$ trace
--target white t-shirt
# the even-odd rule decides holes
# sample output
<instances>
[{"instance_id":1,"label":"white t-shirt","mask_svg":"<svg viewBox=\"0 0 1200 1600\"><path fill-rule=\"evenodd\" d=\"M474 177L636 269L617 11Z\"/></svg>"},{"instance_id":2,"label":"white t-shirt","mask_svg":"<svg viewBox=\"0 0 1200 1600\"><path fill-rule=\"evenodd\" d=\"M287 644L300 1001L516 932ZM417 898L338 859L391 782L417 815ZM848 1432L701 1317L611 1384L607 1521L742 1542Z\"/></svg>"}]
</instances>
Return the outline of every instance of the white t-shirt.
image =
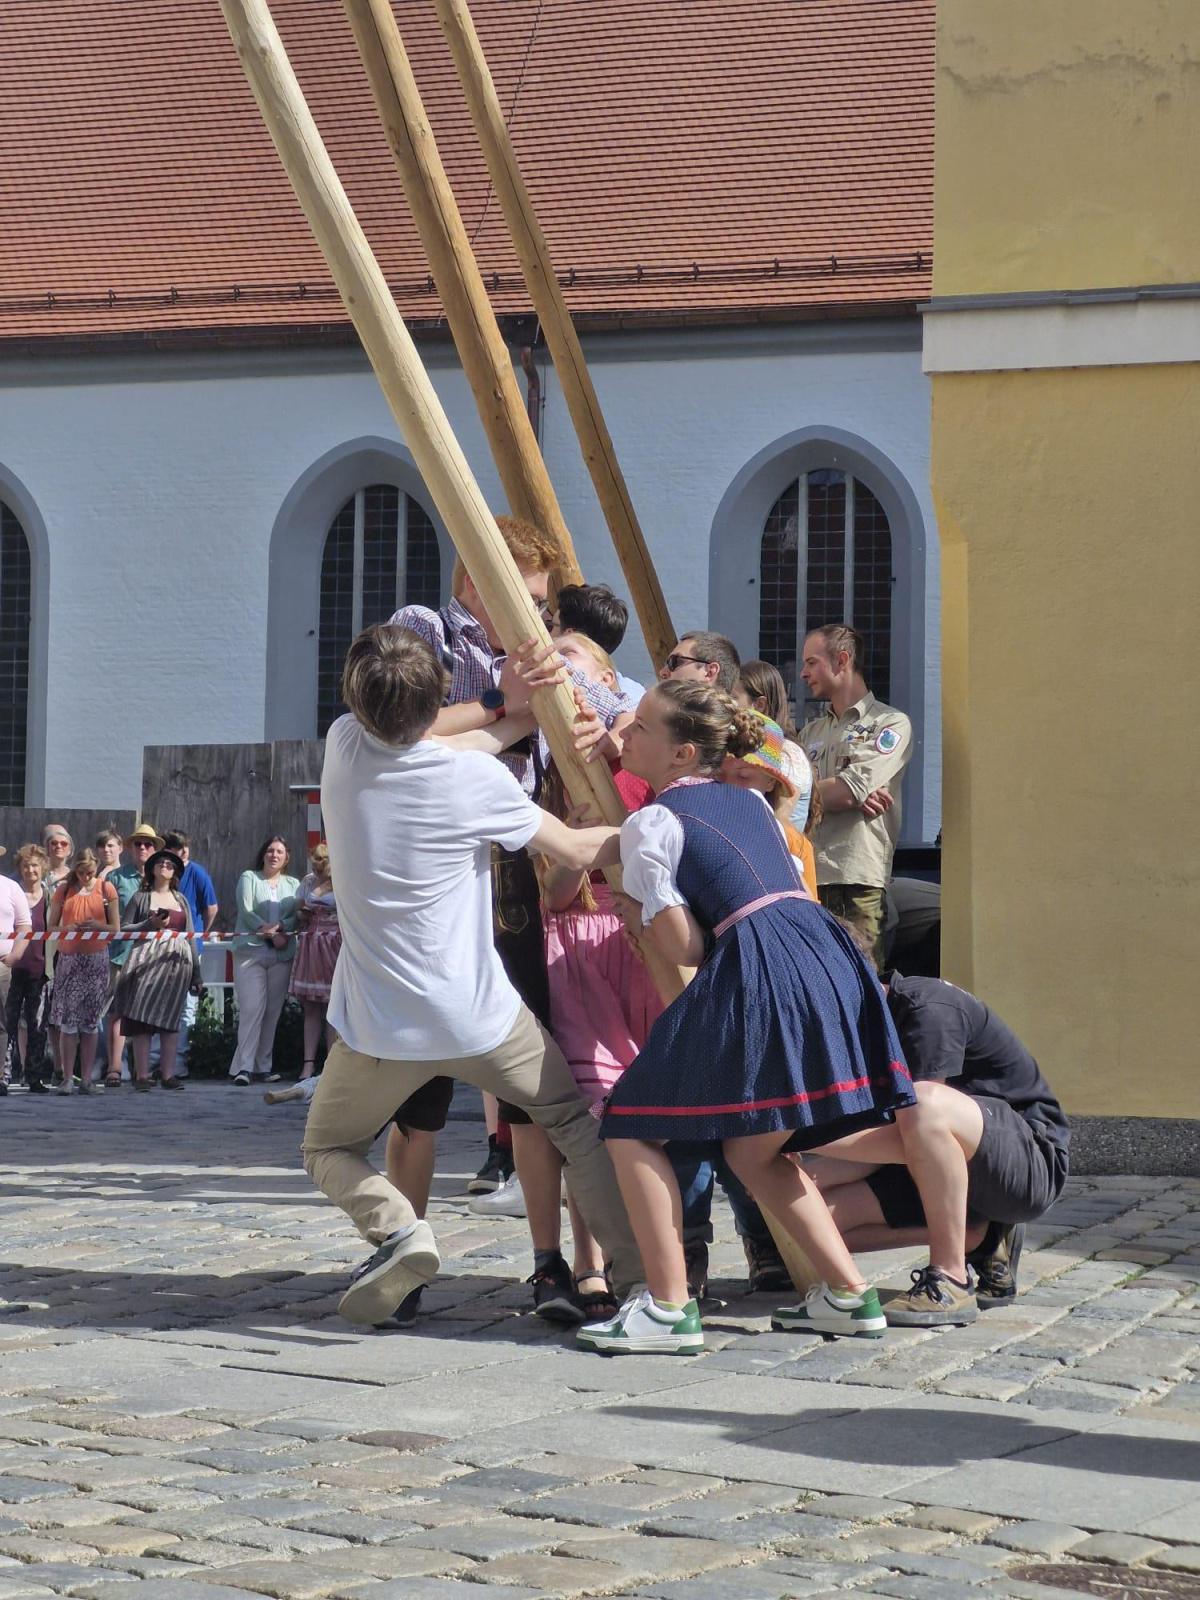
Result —
<instances>
[{"instance_id":1,"label":"white t-shirt","mask_svg":"<svg viewBox=\"0 0 1200 1600\"><path fill-rule=\"evenodd\" d=\"M483 752L460 752L428 739L398 749L379 742L348 714L336 720L327 734L321 793L342 936L327 1019L354 1051L384 1059L439 1061L482 1054L501 1044L515 1023L521 1001L505 975L493 941L490 846L522 849L532 838L545 817L499 760Z\"/></svg>"}]
</instances>

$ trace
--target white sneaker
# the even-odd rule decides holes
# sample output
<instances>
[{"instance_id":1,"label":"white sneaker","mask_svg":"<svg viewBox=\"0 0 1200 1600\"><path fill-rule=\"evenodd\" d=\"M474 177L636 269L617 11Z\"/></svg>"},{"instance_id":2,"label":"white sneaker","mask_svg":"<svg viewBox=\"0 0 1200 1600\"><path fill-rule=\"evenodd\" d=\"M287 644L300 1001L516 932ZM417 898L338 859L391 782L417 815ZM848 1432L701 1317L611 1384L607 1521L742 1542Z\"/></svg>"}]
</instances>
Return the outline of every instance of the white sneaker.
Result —
<instances>
[{"instance_id":1,"label":"white sneaker","mask_svg":"<svg viewBox=\"0 0 1200 1600\"><path fill-rule=\"evenodd\" d=\"M504 1216L524 1218L527 1214L525 1200L518 1175L514 1173L494 1191L473 1196L468 1203L468 1210L475 1214L485 1216Z\"/></svg>"},{"instance_id":2,"label":"white sneaker","mask_svg":"<svg viewBox=\"0 0 1200 1600\"><path fill-rule=\"evenodd\" d=\"M702 1353L704 1340L697 1304L692 1299L678 1312L666 1312L660 1309L646 1288L629 1296L614 1319L587 1324L577 1331L576 1339L578 1343L604 1354L664 1353L688 1355Z\"/></svg>"},{"instance_id":3,"label":"white sneaker","mask_svg":"<svg viewBox=\"0 0 1200 1600\"><path fill-rule=\"evenodd\" d=\"M400 1240L380 1245L372 1258L359 1269L339 1303L339 1312L348 1320L359 1325L376 1326L386 1321L413 1290L428 1283L437 1274L440 1260L432 1230L425 1221L418 1221L411 1234Z\"/></svg>"},{"instance_id":4,"label":"white sneaker","mask_svg":"<svg viewBox=\"0 0 1200 1600\"><path fill-rule=\"evenodd\" d=\"M819 1283L808 1291L803 1305L792 1308L779 1308L772 1314L771 1325L774 1330L795 1330L816 1332L822 1335L879 1338L886 1332L887 1324L875 1289L869 1286L858 1295L836 1294L824 1283Z\"/></svg>"}]
</instances>

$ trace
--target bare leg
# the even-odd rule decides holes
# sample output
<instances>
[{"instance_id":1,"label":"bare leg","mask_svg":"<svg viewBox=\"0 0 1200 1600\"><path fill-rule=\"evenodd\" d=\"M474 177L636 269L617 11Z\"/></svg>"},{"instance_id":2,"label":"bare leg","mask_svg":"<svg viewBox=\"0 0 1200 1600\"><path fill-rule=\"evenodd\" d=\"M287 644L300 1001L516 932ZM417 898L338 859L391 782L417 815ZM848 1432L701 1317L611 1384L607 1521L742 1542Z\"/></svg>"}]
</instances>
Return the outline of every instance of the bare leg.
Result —
<instances>
[{"instance_id":1,"label":"bare leg","mask_svg":"<svg viewBox=\"0 0 1200 1600\"><path fill-rule=\"evenodd\" d=\"M323 1002L306 998L301 1000L303 1016L303 1046L304 1058L301 1079L311 1077L315 1069L315 1060L324 1022L325 1006Z\"/></svg>"},{"instance_id":2,"label":"bare leg","mask_svg":"<svg viewBox=\"0 0 1200 1600\"><path fill-rule=\"evenodd\" d=\"M513 1123L512 1128L514 1165L521 1185L534 1250L554 1251L561 1247L561 1208L563 1159L542 1128L533 1123L523 1124Z\"/></svg>"},{"instance_id":3,"label":"bare leg","mask_svg":"<svg viewBox=\"0 0 1200 1600\"><path fill-rule=\"evenodd\" d=\"M644 1268L650 1294L662 1304L685 1305L689 1299L682 1241L682 1201L674 1171L661 1146L636 1140L619 1138L606 1141Z\"/></svg>"},{"instance_id":4,"label":"bare leg","mask_svg":"<svg viewBox=\"0 0 1200 1600\"><path fill-rule=\"evenodd\" d=\"M94 1032L79 1034L80 1078L82 1084L90 1085L93 1077L95 1060L98 1046L98 1034Z\"/></svg>"},{"instance_id":5,"label":"bare leg","mask_svg":"<svg viewBox=\"0 0 1200 1600\"><path fill-rule=\"evenodd\" d=\"M411 1129L404 1133L393 1123L389 1129L386 1147L386 1171L389 1182L409 1201L417 1218L422 1220L426 1214L435 1165L436 1135L424 1130Z\"/></svg>"},{"instance_id":6,"label":"bare leg","mask_svg":"<svg viewBox=\"0 0 1200 1600\"><path fill-rule=\"evenodd\" d=\"M886 1223L875 1194L865 1182L856 1181L829 1191L827 1197L834 1220L849 1248L854 1252L910 1247L929 1243L930 1235L926 1227L893 1228ZM968 1249L974 1249L981 1243L986 1232L986 1225L970 1224L966 1226L965 1241Z\"/></svg>"},{"instance_id":7,"label":"bare leg","mask_svg":"<svg viewBox=\"0 0 1200 1600\"><path fill-rule=\"evenodd\" d=\"M64 1033L57 1029L59 1036L57 1055L61 1073L63 1087L72 1087L74 1082L77 1035Z\"/></svg>"},{"instance_id":8,"label":"bare leg","mask_svg":"<svg viewBox=\"0 0 1200 1600\"><path fill-rule=\"evenodd\" d=\"M786 1130L778 1133L750 1136L722 1142L728 1164L750 1192L782 1224L810 1258L817 1273L832 1288L858 1292L866 1286L816 1184L782 1150L790 1135Z\"/></svg>"},{"instance_id":9,"label":"bare leg","mask_svg":"<svg viewBox=\"0 0 1200 1600\"><path fill-rule=\"evenodd\" d=\"M121 1060L124 1047L124 1042L120 1017L110 1015L107 1020L106 1030L107 1034L108 1076L121 1077Z\"/></svg>"},{"instance_id":10,"label":"bare leg","mask_svg":"<svg viewBox=\"0 0 1200 1600\"><path fill-rule=\"evenodd\" d=\"M151 1035L143 1033L136 1033L131 1040L134 1077L137 1082L147 1082L149 1078L149 1060Z\"/></svg>"},{"instance_id":11,"label":"bare leg","mask_svg":"<svg viewBox=\"0 0 1200 1600\"><path fill-rule=\"evenodd\" d=\"M174 1081L179 1039L179 1031L161 1031L160 1036L160 1059L159 1064L161 1082Z\"/></svg>"},{"instance_id":12,"label":"bare leg","mask_svg":"<svg viewBox=\"0 0 1200 1600\"><path fill-rule=\"evenodd\" d=\"M482 1091L482 1098L485 1117L485 1125L488 1135L495 1135L497 1130L498 1114L498 1101L495 1095L487 1091Z\"/></svg>"},{"instance_id":13,"label":"bare leg","mask_svg":"<svg viewBox=\"0 0 1200 1600\"><path fill-rule=\"evenodd\" d=\"M50 1045L52 1076L62 1076L62 1038L61 1031L58 1027L51 1025L47 1029Z\"/></svg>"},{"instance_id":14,"label":"bare leg","mask_svg":"<svg viewBox=\"0 0 1200 1600\"><path fill-rule=\"evenodd\" d=\"M920 1195L927 1224L931 1266L960 1282L966 1281L967 1162L977 1149L983 1132L983 1119L977 1103L970 1096L940 1083L919 1083L916 1105L897 1112L895 1124L865 1130L821 1149L811 1164L823 1163L813 1175L823 1191L838 1187L838 1168L853 1181L880 1164L906 1164Z\"/></svg>"},{"instance_id":15,"label":"bare leg","mask_svg":"<svg viewBox=\"0 0 1200 1600\"><path fill-rule=\"evenodd\" d=\"M603 1251L588 1227L570 1195L568 1186L567 1206L574 1244L573 1271L577 1279L596 1279L604 1281L605 1273Z\"/></svg>"}]
</instances>

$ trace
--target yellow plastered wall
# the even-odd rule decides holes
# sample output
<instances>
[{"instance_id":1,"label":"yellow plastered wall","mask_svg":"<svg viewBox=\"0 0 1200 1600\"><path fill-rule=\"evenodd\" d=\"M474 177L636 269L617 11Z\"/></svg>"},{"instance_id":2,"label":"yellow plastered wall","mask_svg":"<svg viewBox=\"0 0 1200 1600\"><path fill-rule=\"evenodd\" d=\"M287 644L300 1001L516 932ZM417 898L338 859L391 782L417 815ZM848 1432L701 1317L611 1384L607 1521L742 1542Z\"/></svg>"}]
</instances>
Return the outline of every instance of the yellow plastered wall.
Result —
<instances>
[{"instance_id":1,"label":"yellow plastered wall","mask_svg":"<svg viewBox=\"0 0 1200 1600\"><path fill-rule=\"evenodd\" d=\"M1195 0L938 0L936 110L934 294L952 295L1196 281L1200 273L1200 4Z\"/></svg>"},{"instance_id":2,"label":"yellow plastered wall","mask_svg":"<svg viewBox=\"0 0 1200 1600\"><path fill-rule=\"evenodd\" d=\"M945 376L935 383L933 471L943 549L945 729L944 971L978 992L1028 1041L1070 1110L1081 1113L1200 1117L1200 1048L1196 1025L1200 956L1200 367L1182 366Z\"/></svg>"},{"instance_id":3,"label":"yellow plastered wall","mask_svg":"<svg viewBox=\"0 0 1200 1600\"><path fill-rule=\"evenodd\" d=\"M1200 1057L1195 998L1200 991L1200 365L1168 364L934 375L932 477L942 551L944 726L943 958L946 975L978 991L1030 1044L1073 1113L1200 1118ZM939 0L934 293L952 297L1200 280L1200 0Z\"/></svg>"}]
</instances>

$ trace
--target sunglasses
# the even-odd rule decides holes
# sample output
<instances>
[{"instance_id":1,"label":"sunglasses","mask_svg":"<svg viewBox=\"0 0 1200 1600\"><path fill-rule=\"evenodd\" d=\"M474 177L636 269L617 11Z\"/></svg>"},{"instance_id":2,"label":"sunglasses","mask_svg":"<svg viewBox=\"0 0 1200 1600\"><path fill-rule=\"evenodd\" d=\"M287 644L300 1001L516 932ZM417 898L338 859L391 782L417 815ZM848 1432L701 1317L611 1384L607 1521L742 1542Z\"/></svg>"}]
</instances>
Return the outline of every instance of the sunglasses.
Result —
<instances>
[{"instance_id":1,"label":"sunglasses","mask_svg":"<svg viewBox=\"0 0 1200 1600\"><path fill-rule=\"evenodd\" d=\"M703 665L711 664L710 658L699 658L677 653L673 653L666 658L665 665L668 671L675 671L684 663Z\"/></svg>"},{"instance_id":2,"label":"sunglasses","mask_svg":"<svg viewBox=\"0 0 1200 1600\"><path fill-rule=\"evenodd\" d=\"M132 847L135 850L152 850L156 848L153 841L136 841Z\"/></svg>"}]
</instances>

